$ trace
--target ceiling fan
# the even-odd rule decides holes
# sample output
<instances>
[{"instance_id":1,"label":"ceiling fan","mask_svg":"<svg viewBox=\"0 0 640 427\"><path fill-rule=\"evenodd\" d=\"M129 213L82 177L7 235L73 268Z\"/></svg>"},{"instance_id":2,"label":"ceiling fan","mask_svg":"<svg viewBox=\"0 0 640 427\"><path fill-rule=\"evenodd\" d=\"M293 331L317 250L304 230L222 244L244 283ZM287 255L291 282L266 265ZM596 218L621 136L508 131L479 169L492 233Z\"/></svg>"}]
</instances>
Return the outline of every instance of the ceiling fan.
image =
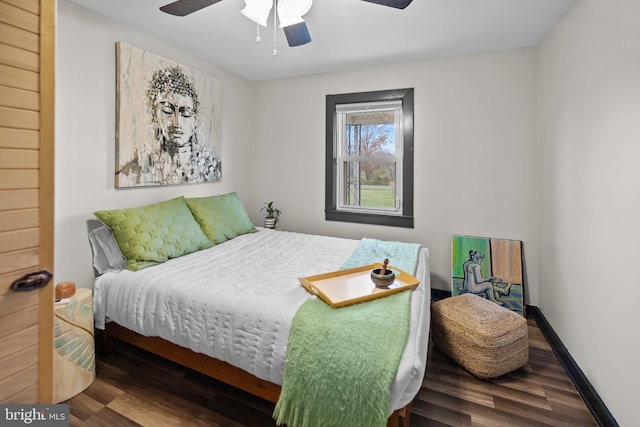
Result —
<instances>
[{"instance_id":1,"label":"ceiling fan","mask_svg":"<svg viewBox=\"0 0 640 427\"><path fill-rule=\"evenodd\" d=\"M301 16L309 11L313 0L245 0L246 7L240 12L259 25L265 26L272 7L277 5L277 13L281 28L283 29L289 46L300 46L310 42L311 38L304 20ZM221 1L222 0L178 0L160 7L160 11L177 16L185 16ZM413 0L362 0L368 2L399 9L405 9ZM256 42L260 40L258 35Z\"/></svg>"}]
</instances>

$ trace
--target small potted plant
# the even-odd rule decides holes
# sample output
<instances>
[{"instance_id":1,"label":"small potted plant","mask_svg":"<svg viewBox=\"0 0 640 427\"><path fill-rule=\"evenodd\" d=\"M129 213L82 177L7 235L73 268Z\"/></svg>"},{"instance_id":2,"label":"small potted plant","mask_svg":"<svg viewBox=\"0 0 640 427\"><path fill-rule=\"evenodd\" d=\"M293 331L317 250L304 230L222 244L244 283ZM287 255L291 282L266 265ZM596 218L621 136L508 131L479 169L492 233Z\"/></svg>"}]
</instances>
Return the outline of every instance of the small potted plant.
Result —
<instances>
[{"instance_id":1,"label":"small potted plant","mask_svg":"<svg viewBox=\"0 0 640 427\"><path fill-rule=\"evenodd\" d=\"M281 211L273 206L273 201L264 203L266 204L261 208L260 212L265 212L266 214L264 221L264 227L274 229L279 219L279 217L282 213Z\"/></svg>"}]
</instances>

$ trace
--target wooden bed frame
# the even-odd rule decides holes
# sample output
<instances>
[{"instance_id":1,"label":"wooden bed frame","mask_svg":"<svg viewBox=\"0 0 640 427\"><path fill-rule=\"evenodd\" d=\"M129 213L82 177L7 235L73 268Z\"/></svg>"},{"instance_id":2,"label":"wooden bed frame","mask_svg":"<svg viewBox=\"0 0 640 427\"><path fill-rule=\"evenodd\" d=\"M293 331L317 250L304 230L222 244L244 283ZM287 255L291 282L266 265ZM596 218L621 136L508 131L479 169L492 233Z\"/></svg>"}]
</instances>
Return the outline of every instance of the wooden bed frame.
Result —
<instances>
[{"instance_id":1,"label":"wooden bed frame","mask_svg":"<svg viewBox=\"0 0 640 427\"><path fill-rule=\"evenodd\" d=\"M219 360L177 345L158 337L149 337L138 334L113 322L108 322L103 333L98 334L96 339L102 339L98 346L106 351L113 349L113 338L122 341L143 349L220 381L273 403L277 402L280 394L281 386L258 378L241 369ZM387 427L410 427L411 403L404 407L393 412L387 421Z\"/></svg>"}]
</instances>

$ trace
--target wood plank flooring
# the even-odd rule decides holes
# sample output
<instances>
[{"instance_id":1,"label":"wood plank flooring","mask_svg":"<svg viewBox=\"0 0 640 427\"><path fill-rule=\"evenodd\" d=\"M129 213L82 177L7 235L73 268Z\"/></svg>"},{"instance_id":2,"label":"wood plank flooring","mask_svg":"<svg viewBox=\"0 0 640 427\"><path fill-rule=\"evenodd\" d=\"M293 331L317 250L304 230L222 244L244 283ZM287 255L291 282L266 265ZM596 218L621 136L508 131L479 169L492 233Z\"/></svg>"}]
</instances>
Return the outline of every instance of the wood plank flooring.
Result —
<instances>
[{"instance_id":1,"label":"wood plank flooring","mask_svg":"<svg viewBox=\"0 0 640 427\"><path fill-rule=\"evenodd\" d=\"M252 396L207 377L138 349L122 344L113 353L97 356L97 379L87 390L67 401L70 406L71 426L208 426L250 427L275 426L272 418L273 404ZM483 381L473 377L432 346L429 352L427 370L422 387L414 401L411 422L411 427L516 426L596 426L596 423L559 363L533 319L529 319L530 361L524 368L493 380Z\"/></svg>"}]
</instances>

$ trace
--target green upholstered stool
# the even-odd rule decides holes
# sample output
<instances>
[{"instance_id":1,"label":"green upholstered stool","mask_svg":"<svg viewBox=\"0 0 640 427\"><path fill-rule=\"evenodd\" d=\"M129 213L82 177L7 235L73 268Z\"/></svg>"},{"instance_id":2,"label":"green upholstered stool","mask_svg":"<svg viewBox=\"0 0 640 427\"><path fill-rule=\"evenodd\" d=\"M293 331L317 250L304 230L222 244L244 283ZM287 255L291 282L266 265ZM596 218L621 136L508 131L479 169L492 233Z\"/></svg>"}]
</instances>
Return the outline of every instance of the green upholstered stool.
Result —
<instances>
[{"instance_id":1,"label":"green upholstered stool","mask_svg":"<svg viewBox=\"0 0 640 427\"><path fill-rule=\"evenodd\" d=\"M483 379L494 378L524 366L528 360L528 328L526 318L484 298L469 293L443 299L432 304L432 319L431 338L436 347L476 377Z\"/></svg>"}]
</instances>

